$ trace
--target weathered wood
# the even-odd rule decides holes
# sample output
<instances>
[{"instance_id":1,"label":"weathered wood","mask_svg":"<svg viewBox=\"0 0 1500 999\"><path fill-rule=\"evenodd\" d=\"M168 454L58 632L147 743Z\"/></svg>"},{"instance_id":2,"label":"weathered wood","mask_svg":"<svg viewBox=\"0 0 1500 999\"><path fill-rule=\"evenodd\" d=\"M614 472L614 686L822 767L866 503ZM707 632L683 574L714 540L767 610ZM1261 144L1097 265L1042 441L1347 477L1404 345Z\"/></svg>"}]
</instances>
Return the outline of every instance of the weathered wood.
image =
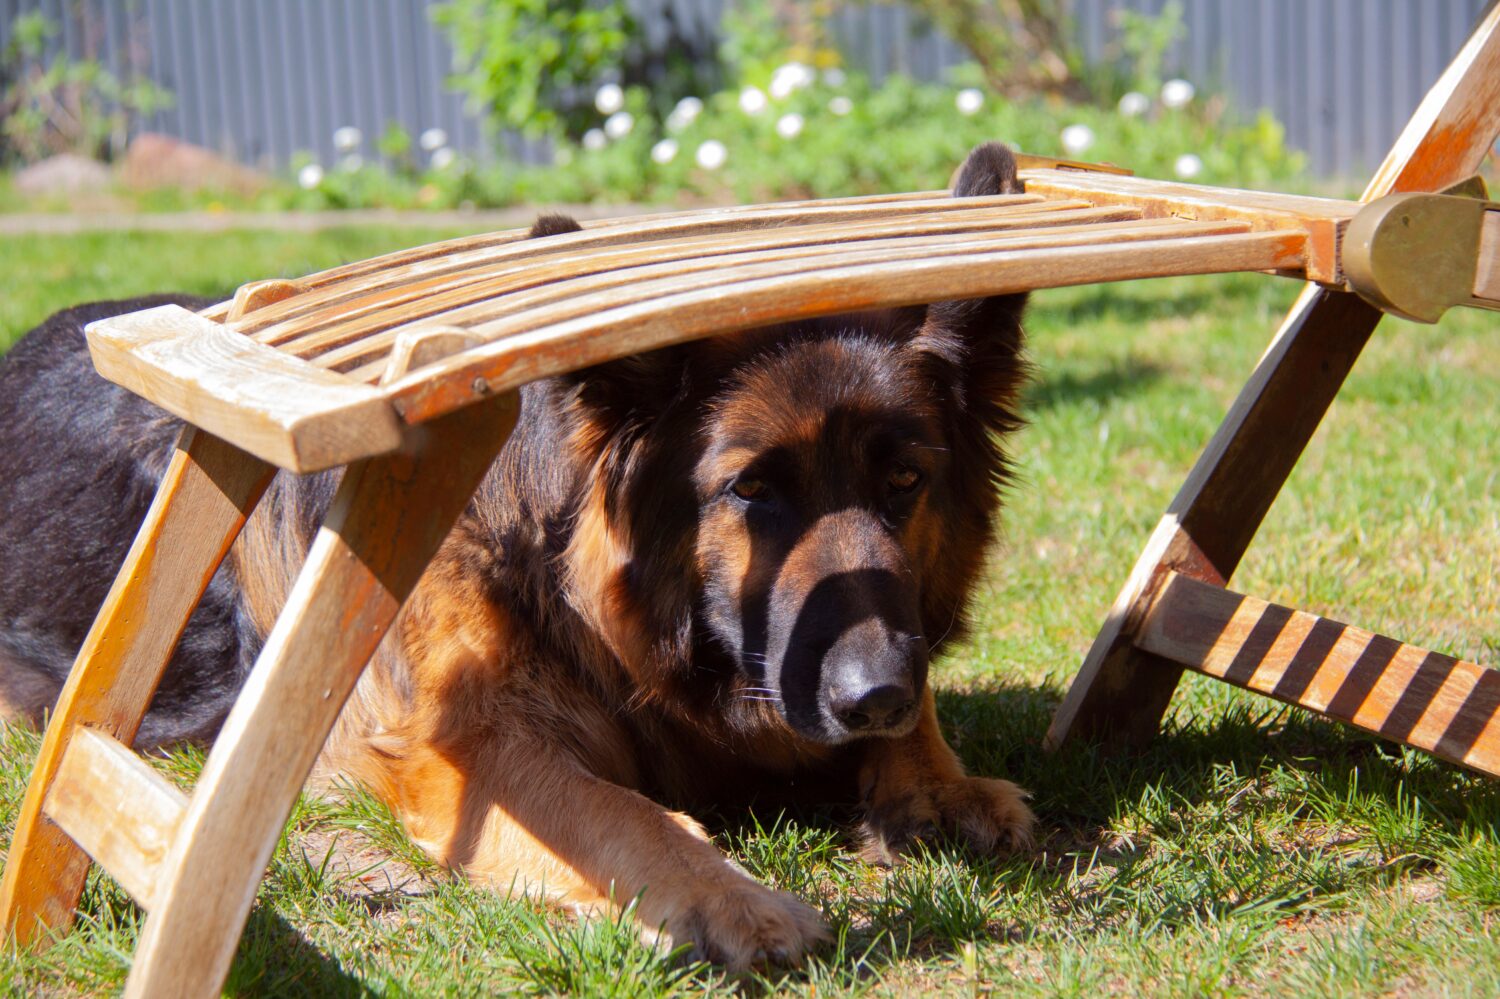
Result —
<instances>
[{"instance_id":1,"label":"weathered wood","mask_svg":"<svg viewBox=\"0 0 1500 999\"><path fill-rule=\"evenodd\" d=\"M737 255L780 248L971 232L1002 232L1019 228L1050 227L1139 217L1139 212L1129 208L1092 208L1078 201L963 210L955 201L953 210L865 222L801 226L643 242L597 244L594 233L563 234L479 254L456 255L420 272L389 273L330 288L324 306L257 330L253 338L304 357L327 343L339 343L438 311L430 303L438 301L461 304L550 281L677 260Z\"/></svg>"},{"instance_id":2,"label":"weathered wood","mask_svg":"<svg viewBox=\"0 0 1500 999\"><path fill-rule=\"evenodd\" d=\"M70 741L44 805L45 813L147 910L152 907L165 860L188 800L186 795L118 740L94 729L79 727Z\"/></svg>"},{"instance_id":3,"label":"weathered wood","mask_svg":"<svg viewBox=\"0 0 1500 999\"><path fill-rule=\"evenodd\" d=\"M861 264L811 271L782 261L745 268L736 284L717 284L677 293L664 286L658 296L541 326L531 314L471 327L491 341L392 384L386 390L409 422L419 422L465 405L489 393L507 390L538 378L706 335L849 311L1023 291L1031 289L1175 274L1271 269L1300 258L1302 234L1270 232L1142 241L1125 254L1110 245L1084 244L1008 253L1002 250L888 263Z\"/></svg>"},{"instance_id":4,"label":"weathered wood","mask_svg":"<svg viewBox=\"0 0 1500 999\"><path fill-rule=\"evenodd\" d=\"M246 283L239 288L230 303L226 318L230 321L239 320L249 313L275 302L283 300L308 290L301 282L283 279L272 279Z\"/></svg>"},{"instance_id":5,"label":"weathered wood","mask_svg":"<svg viewBox=\"0 0 1500 999\"><path fill-rule=\"evenodd\" d=\"M1051 247L1132 243L1173 238L1224 235L1245 230L1241 223L1195 224L1149 221L875 240L853 244L816 244L668 261L567 277L568 269L548 280L546 267L469 288L446 296L433 296L416 310L424 319L471 329L483 342L494 338L485 331L502 319L525 316L532 327L596 310L706 287L724 287L781 273L809 275L854 266L883 266L896 276L910 263L957 255L1001 251L1039 250ZM395 334L405 328L398 314L385 320L399 324L385 331L364 334L337 347L348 335L342 325L299 341L303 349L334 347L310 359L314 364L345 370L348 363L384 353ZM820 293L834 299L841 293L830 281ZM361 381L365 373L351 370L350 377ZM489 288L504 289L504 293L487 294Z\"/></svg>"},{"instance_id":6,"label":"weathered wood","mask_svg":"<svg viewBox=\"0 0 1500 999\"><path fill-rule=\"evenodd\" d=\"M1140 619L1139 600L1150 596L1163 573L1172 569L1211 583L1226 583L1381 315L1354 295L1309 286L1298 300L1158 526L1106 618L1052 723L1045 741L1053 749L1074 736L1085 735L1127 745L1142 743L1155 734L1180 676L1180 666L1133 646L1131 639ZM1398 190L1443 190L1475 173L1500 129L1500 5L1494 5L1418 109L1364 194L1366 203Z\"/></svg>"},{"instance_id":7,"label":"weathered wood","mask_svg":"<svg viewBox=\"0 0 1500 999\"><path fill-rule=\"evenodd\" d=\"M401 452L351 464L284 608L209 756L169 853L126 989L127 997L215 995L223 980L262 873L296 797L343 704L398 611L499 450L516 419L519 401L512 393L469 407L412 434Z\"/></svg>"},{"instance_id":8,"label":"weathered wood","mask_svg":"<svg viewBox=\"0 0 1500 999\"><path fill-rule=\"evenodd\" d=\"M129 745L134 738L166 664L191 613L274 472L273 467L201 431L188 430L181 441L131 549L88 634L52 714L17 817L0 888L0 925L8 936L25 945L44 941L48 930L67 930L88 870L88 860L75 843L42 813L44 802L74 735L85 725Z\"/></svg>"},{"instance_id":9,"label":"weathered wood","mask_svg":"<svg viewBox=\"0 0 1500 999\"><path fill-rule=\"evenodd\" d=\"M399 418L378 391L259 344L178 306L169 305L91 323L86 330L93 362L101 375L148 399L177 416L272 463L295 472L315 471L395 449L402 442Z\"/></svg>"},{"instance_id":10,"label":"weathered wood","mask_svg":"<svg viewBox=\"0 0 1500 999\"><path fill-rule=\"evenodd\" d=\"M1145 612L1134 642L1138 648L1180 665L1310 710L1495 776L1500 776L1500 672L1331 620L1249 597L1169 571Z\"/></svg>"},{"instance_id":11,"label":"weathered wood","mask_svg":"<svg viewBox=\"0 0 1500 999\"><path fill-rule=\"evenodd\" d=\"M495 241L477 240L471 245L438 244L342 270L337 280L328 279L331 271L301 279L313 290L266 307L234 325L239 332L259 334L274 324L340 303L352 292L365 293L491 259L511 259L552 253L565 246L575 251L585 248L826 223L918 217L926 213L1012 207L1041 203L1039 196L1018 194L968 198L962 202L919 196L902 200L871 201L859 198L850 202L832 201L812 205L778 204L639 217L604 226L585 226L583 231L515 244L527 234L523 230Z\"/></svg>"},{"instance_id":12,"label":"weathered wood","mask_svg":"<svg viewBox=\"0 0 1500 999\"><path fill-rule=\"evenodd\" d=\"M1340 283L1339 245L1342 232L1359 208L1358 202L1212 187L1134 177L1086 173L1067 170L1034 170L1021 173L1027 193L1079 198L1096 205L1127 205L1139 208L1147 218L1162 217L1196 220L1236 220L1248 223L1257 231L1282 230L1305 231L1308 235L1307 258L1303 274L1307 279L1332 284Z\"/></svg>"},{"instance_id":13,"label":"weathered wood","mask_svg":"<svg viewBox=\"0 0 1500 999\"><path fill-rule=\"evenodd\" d=\"M395 339L388 356L381 362L383 367L379 380L381 384L388 384L419 368L482 342L478 336L466 330L450 326L430 326L403 330Z\"/></svg>"},{"instance_id":14,"label":"weathered wood","mask_svg":"<svg viewBox=\"0 0 1500 999\"><path fill-rule=\"evenodd\" d=\"M1473 291L1474 297L1489 302L1500 302L1500 211L1492 210L1486 212L1481 232L1481 241Z\"/></svg>"}]
</instances>

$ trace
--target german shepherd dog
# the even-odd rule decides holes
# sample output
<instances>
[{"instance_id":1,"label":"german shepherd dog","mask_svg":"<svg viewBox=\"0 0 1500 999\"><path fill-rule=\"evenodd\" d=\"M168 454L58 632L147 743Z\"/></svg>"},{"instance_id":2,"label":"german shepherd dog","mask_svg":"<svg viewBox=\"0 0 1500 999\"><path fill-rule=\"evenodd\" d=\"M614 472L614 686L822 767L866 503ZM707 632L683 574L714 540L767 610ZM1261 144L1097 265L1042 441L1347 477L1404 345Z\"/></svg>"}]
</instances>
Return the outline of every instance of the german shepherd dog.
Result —
<instances>
[{"instance_id":1,"label":"german shepherd dog","mask_svg":"<svg viewBox=\"0 0 1500 999\"><path fill-rule=\"evenodd\" d=\"M797 960L825 934L818 912L793 896L764 887L724 856L685 809L807 802L859 805L868 855L886 863L920 838L940 832L983 852L1025 847L1034 825L1022 791L1008 781L968 776L941 735L927 678L929 659L959 637L1009 467L997 439L1019 427L1023 295L839 316L688 343L527 385L518 425L361 680L325 748L318 770L368 784L432 857L478 882L586 907L636 898L644 926L732 968ZM0 696L9 717L37 720L53 701L155 490L180 426L169 416L92 374L81 329L88 321L173 300L194 309L208 304L178 297L91 304L56 314L11 350L0 372ZM277 477L190 621L140 732L139 747L213 738L273 623L338 482L335 473ZM1014 159L1002 145L976 148L955 178L957 197L1019 191ZM539 220L534 236L575 230L577 223L555 215Z\"/></svg>"}]
</instances>

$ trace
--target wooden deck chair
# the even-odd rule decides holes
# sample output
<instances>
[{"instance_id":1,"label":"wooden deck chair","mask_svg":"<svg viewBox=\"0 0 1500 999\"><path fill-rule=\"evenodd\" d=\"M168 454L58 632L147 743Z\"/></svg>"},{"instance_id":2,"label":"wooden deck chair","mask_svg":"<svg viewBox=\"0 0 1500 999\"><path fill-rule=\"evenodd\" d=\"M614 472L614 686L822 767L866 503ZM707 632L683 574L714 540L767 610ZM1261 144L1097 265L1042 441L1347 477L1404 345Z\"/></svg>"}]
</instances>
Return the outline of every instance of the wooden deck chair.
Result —
<instances>
[{"instance_id":1,"label":"wooden deck chair","mask_svg":"<svg viewBox=\"0 0 1500 999\"><path fill-rule=\"evenodd\" d=\"M1493 772L1500 772L1496 674L1228 592L1222 587L1384 308L1428 320L1452 304L1500 306L1500 205L1444 192L1473 174L1500 127L1500 10L1493 8L1403 134L1361 203L1161 183L1063 164L1024 162L1025 194L953 201L938 192L675 213L588 225L582 232L525 241L514 231L427 245L289 281L256 282L202 315L169 306L98 322L88 332L98 371L188 422L148 517L81 651L43 739L0 885L0 917L15 939L36 944L69 927L91 858L112 873L149 914L125 994L138 997L210 995L222 984L262 873L298 792L359 673L514 424L518 386L540 377L731 329L861 309L1154 276L1261 270L1311 282L1148 547L1051 730L1054 743L1083 730L1141 737L1155 727L1182 667L1204 670ZM187 617L277 467L296 473L349 466L285 608L209 755L193 795L184 796L128 748Z\"/></svg>"}]
</instances>

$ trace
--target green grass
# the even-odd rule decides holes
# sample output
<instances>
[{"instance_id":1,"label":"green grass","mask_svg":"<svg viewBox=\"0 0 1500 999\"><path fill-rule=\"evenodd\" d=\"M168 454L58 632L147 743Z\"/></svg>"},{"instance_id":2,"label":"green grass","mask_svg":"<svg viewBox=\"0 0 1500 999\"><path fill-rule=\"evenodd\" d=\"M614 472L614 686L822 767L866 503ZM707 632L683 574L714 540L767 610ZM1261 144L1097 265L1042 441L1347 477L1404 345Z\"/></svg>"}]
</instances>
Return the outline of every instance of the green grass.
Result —
<instances>
[{"instance_id":1,"label":"green grass","mask_svg":"<svg viewBox=\"0 0 1500 999\"><path fill-rule=\"evenodd\" d=\"M625 922L580 922L451 881L422 860L381 805L355 791L339 802L304 800L274 858L231 975L230 989L246 995L579 993L624 995L783 991L790 994L1246 995L1500 995L1500 785L1208 680L1186 679L1162 735L1144 755L1116 761L1079 747L1050 758L1039 749L1048 718L1139 547L1259 354L1296 289L1292 283L1245 276L1173 280L1039 294L1029 321L1038 376L1030 395L1031 426L1015 442L1021 465L970 642L935 671L941 709L953 741L975 772L1009 776L1033 790L1045 837L1036 858L995 862L937 849L890 873L863 865L837 822L767 816L718 828L720 843L755 875L817 903L834 926L835 942L798 973L737 983L648 949ZM1500 660L1500 441L1500 325L1494 316L1466 311L1435 327L1384 323L1250 551L1236 588L1470 658ZM9 342L52 309L83 300L173 288L218 293L250 278L303 271L436 237L431 231L353 230L308 234L119 235L23 239L0 243L0 342ZM110 992L122 983L142 918L118 888L96 874L87 890L82 927L45 954L0 956L0 992ZM36 742L30 733L8 731L0 744L0 806L8 829ZM202 757L184 751L162 765L189 778Z\"/></svg>"}]
</instances>

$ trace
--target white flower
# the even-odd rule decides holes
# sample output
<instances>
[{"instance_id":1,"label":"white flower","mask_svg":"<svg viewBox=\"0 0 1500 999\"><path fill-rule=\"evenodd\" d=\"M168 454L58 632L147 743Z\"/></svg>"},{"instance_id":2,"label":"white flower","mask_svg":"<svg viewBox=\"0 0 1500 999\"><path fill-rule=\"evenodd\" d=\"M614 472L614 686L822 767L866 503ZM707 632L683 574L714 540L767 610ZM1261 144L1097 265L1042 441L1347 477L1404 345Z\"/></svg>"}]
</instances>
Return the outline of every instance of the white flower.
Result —
<instances>
[{"instance_id":1,"label":"white flower","mask_svg":"<svg viewBox=\"0 0 1500 999\"><path fill-rule=\"evenodd\" d=\"M664 138L653 145L650 154L653 161L659 164L666 164L671 162L676 156L679 150L679 146L676 140L669 138Z\"/></svg>"},{"instance_id":2,"label":"white flower","mask_svg":"<svg viewBox=\"0 0 1500 999\"><path fill-rule=\"evenodd\" d=\"M1180 179L1190 180L1198 176L1203 171L1203 162L1197 155L1188 153L1180 156L1174 161L1174 172Z\"/></svg>"},{"instance_id":3,"label":"white flower","mask_svg":"<svg viewBox=\"0 0 1500 999\"><path fill-rule=\"evenodd\" d=\"M779 118L776 125L777 132L784 139L793 139L801 132L804 126L804 120L802 115L797 113L788 113Z\"/></svg>"},{"instance_id":4,"label":"white flower","mask_svg":"<svg viewBox=\"0 0 1500 999\"><path fill-rule=\"evenodd\" d=\"M779 67L774 73L769 88L771 96L777 100L783 100L796 90L810 85L816 79L812 69L806 65L798 62L790 62Z\"/></svg>"},{"instance_id":5,"label":"white flower","mask_svg":"<svg viewBox=\"0 0 1500 999\"><path fill-rule=\"evenodd\" d=\"M823 82L826 86L834 88L842 87L846 81L846 76L843 70L834 67L825 70L822 75Z\"/></svg>"},{"instance_id":6,"label":"white flower","mask_svg":"<svg viewBox=\"0 0 1500 999\"><path fill-rule=\"evenodd\" d=\"M703 110L704 104L700 98L693 96L688 96L681 99L671 112L671 116L679 118L686 124L691 124Z\"/></svg>"},{"instance_id":7,"label":"white flower","mask_svg":"<svg viewBox=\"0 0 1500 999\"><path fill-rule=\"evenodd\" d=\"M447 145L448 141L447 133L442 128L435 127L424 130L421 134L418 141L421 150L432 152Z\"/></svg>"},{"instance_id":8,"label":"white flower","mask_svg":"<svg viewBox=\"0 0 1500 999\"><path fill-rule=\"evenodd\" d=\"M591 128L585 132L582 138L582 146L587 150L596 151L604 148L608 140L603 130L596 128Z\"/></svg>"},{"instance_id":9,"label":"white flower","mask_svg":"<svg viewBox=\"0 0 1500 999\"><path fill-rule=\"evenodd\" d=\"M1121 114L1130 117L1135 117L1145 113L1150 108L1150 99L1145 94L1135 91L1124 93L1118 103L1118 109Z\"/></svg>"},{"instance_id":10,"label":"white flower","mask_svg":"<svg viewBox=\"0 0 1500 999\"><path fill-rule=\"evenodd\" d=\"M704 142L698 147L695 158L699 166L705 169L715 170L721 167L727 159L727 149L723 143L717 140L710 139Z\"/></svg>"},{"instance_id":11,"label":"white flower","mask_svg":"<svg viewBox=\"0 0 1500 999\"><path fill-rule=\"evenodd\" d=\"M1094 134L1088 126L1083 124L1073 124L1063 129L1060 136L1063 147L1070 155L1079 155L1088 149L1094 142Z\"/></svg>"},{"instance_id":12,"label":"white flower","mask_svg":"<svg viewBox=\"0 0 1500 999\"><path fill-rule=\"evenodd\" d=\"M611 115L621 110L624 103L624 96L622 88L617 83L606 83L596 90L594 104L600 114Z\"/></svg>"},{"instance_id":13,"label":"white flower","mask_svg":"<svg viewBox=\"0 0 1500 999\"><path fill-rule=\"evenodd\" d=\"M846 96L840 95L834 97L829 101L828 108L832 113L838 116L845 116L852 112L853 108L852 100Z\"/></svg>"},{"instance_id":14,"label":"white flower","mask_svg":"<svg viewBox=\"0 0 1500 999\"><path fill-rule=\"evenodd\" d=\"M976 88L966 88L959 91L955 100L956 106L960 113L970 116L978 112L984 104L984 94Z\"/></svg>"},{"instance_id":15,"label":"white flower","mask_svg":"<svg viewBox=\"0 0 1500 999\"><path fill-rule=\"evenodd\" d=\"M604 123L604 132L611 139L620 139L629 134L634 124L634 118L630 112L621 110L611 114Z\"/></svg>"},{"instance_id":16,"label":"white flower","mask_svg":"<svg viewBox=\"0 0 1500 999\"><path fill-rule=\"evenodd\" d=\"M342 126L333 132L333 141L335 148L341 152L350 152L358 148L362 141L362 133L358 128L351 126Z\"/></svg>"},{"instance_id":17,"label":"white flower","mask_svg":"<svg viewBox=\"0 0 1500 999\"><path fill-rule=\"evenodd\" d=\"M740 93L738 102L741 109L745 114L756 115L765 109L768 103L766 94L756 86L746 86Z\"/></svg>"},{"instance_id":18,"label":"white flower","mask_svg":"<svg viewBox=\"0 0 1500 999\"><path fill-rule=\"evenodd\" d=\"M443 170L453 164L456 158L456 154L452 148L444 146L433 151L430 158L430 166L436 170Z\"/></svg>"},{"instance_id":19,"label":"white flower","mask_svg":"<svg viewBox=\"0 0 1500 999\"><path fill-rule=\"evenodd\" d=\"M362 157L356 153L351 153L343 158L340 162L340 168L347 172L355 172L361 169L364 165Z\"/></svg>"},{"instance_id":20,"label":"white flower","mask_svg":"<svg viewBox=\"0 0 1500 999\"><path fill-rule=\"evenodd\" d=\"M324 177L324 170L318 163L308 163L298 171L297 180L300 187L307 190L315 189L320 185Z\"/></svg>"},{"instance_id":21,"label":"white flower","mask_svg":"<svg viewBox=\"0 0 1500 999\"><path fill-rule=\"evenodd\" d=\"M1195 87L1187 80L1177 78L1165 82L1162 87L1161 96L1162 102L1166 107L1175 109L1183 107L1192 101L1195 94Z\"/></svg>"}]
</instances>

